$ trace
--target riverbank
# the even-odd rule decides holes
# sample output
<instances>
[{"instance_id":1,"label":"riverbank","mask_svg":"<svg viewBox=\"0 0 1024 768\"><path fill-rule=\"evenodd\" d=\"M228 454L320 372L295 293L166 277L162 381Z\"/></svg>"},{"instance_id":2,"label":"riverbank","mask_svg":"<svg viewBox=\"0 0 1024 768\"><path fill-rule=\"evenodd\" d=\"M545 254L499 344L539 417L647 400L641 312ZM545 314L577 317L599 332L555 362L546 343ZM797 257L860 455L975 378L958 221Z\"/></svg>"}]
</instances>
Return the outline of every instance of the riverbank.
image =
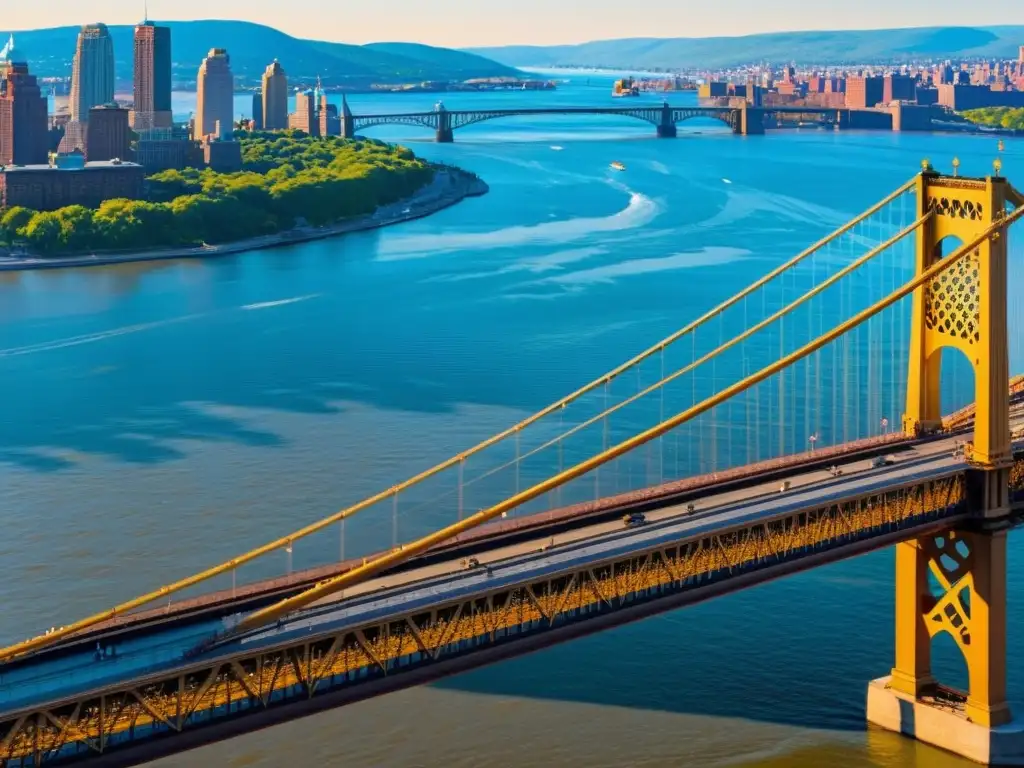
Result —
<instances>
[{"instance_id":1,"label":"riverbank","mask_svg":"<svg viewBox=\"0 0 1024 768\"><path fill-rule=\"evenodd\" d=\"M124 263L181 259L210 258L329 238L349 233L379 228L425 217L456 204L467 198L482 196L490 190L485 182L473 175L453 169L437 170L433 181L410 197L379 208L373 214L321 227L305 226L270 235L222 244L152 250L141 252L97 253L56 257L43 257L27 255L5 255L0 249L0 271L99 266Z\"/></svg>"}]
</instances>

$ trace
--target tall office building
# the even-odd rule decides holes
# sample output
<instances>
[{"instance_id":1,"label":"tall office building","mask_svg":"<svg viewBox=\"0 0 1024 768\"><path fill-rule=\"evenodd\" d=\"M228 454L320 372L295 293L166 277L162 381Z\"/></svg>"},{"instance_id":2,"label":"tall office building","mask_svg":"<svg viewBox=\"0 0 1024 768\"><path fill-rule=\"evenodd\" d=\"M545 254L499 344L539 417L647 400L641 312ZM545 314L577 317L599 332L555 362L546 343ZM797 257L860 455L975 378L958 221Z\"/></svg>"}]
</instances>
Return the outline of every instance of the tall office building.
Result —
<instances>
[{"instance_id":1,"label":"tall office building","mask_svg":"<svg viewBox=\"0 0 1024 768\"><path fill-rule=\"evenodd\" d=\"M199 69L197 81L197 108L195 116L195 139L200 140L208 136L227 136L232 132L234 116L234 81L230 66L230 57L225 49L211 49Z\"/></svg>"},{"instance_id":2,"label":"tall office building","mask_svg":"<svg viewBox=\"0 0 1024 768\"><path fill-rule=\"evenodd\" d=\"M171 55L171 28L156 26L147 20L135 28L134 43L134 108L132 114L132 126L136 131L157 128L168 128L172 126L171 85L172 62Z\"/></svg>"},{"instance_id":3,"label":"tall office building","mask_svg":"<svg viewBox=\"0 0 1024 768\"><path fill-rule=\"evenodd\" d=\"M252 95L252 121L251 126L252 130L259 131L264 130L264 115L263 94L255 91Z\"/></svg>"},{"instance_id":4,"label":"tall office building","mask_svg":"<svg viewBox=\"0 0 1024 768\"><path fill-rule=\"evenodd\" d=\"M77 122L87 122L89 118L89 111L96 106L109 103L114 100L114 54L112 40L105 24L91 24L83 26L79 34L73 64L70 104L71 120Z\"/></svg>"},{"instance_id":5,"label":"tall office building","mask_svg":"<svg viewBox=\"0 0 1024 768\"><path fill-rule=\"evenodd\" d=\"M15 50L12 39L0 53L0 130L0 166L42 164L47 162L49 148L48 115L47 99L42 95L35 76L31 75L21 49Z\"/></svg>"},{"instance_id":6,"label":"tall office building","mask_svg":"<svg viewBox=\"0 0 1024 768\"><path fill-rule=\"evenodd\" d=\"M283 130L289 127L288 104L288 87L287 76L277 59L269 65L264 73L262 81L263 99L263 127L267 130Z\"/></svg>"}]
</instances>

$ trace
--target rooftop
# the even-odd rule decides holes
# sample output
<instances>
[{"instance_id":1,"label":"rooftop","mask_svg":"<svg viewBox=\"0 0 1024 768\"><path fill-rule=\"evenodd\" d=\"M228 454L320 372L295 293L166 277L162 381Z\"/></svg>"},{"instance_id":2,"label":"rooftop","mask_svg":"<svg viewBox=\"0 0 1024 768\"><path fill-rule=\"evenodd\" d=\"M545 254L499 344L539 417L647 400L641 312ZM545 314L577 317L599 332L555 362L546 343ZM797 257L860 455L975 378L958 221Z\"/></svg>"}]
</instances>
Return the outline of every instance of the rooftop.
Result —
<instances>
[{"instance_id":1,"label":"rooftop","mask_svg":"<svg viewBox=\"0 0 1024 768\"><path fill-rule=\"evenodd\" d=\"M80 166L68 168L59 168L53 165L47 164L15 165L0 166L0 172L13 172L74 171L104 170L115 168L143 168L139 164L126 161L109 160L88 162Z\"/></svg>"}]
</instances>

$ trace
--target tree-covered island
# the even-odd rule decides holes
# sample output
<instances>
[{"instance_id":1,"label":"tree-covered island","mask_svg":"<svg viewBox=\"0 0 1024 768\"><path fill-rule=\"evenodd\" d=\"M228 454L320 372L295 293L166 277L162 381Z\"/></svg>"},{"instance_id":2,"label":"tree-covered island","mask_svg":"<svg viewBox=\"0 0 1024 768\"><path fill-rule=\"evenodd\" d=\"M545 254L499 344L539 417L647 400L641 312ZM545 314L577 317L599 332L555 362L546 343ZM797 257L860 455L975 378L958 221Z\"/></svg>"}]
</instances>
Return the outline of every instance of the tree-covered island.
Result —
<instances>
[{"instance_id":1,"label":"tree-covered island","mask_svg":"<svg viewBox=\"0 0 1024 768\"><path fill-rule=\"evenodd\" d=\"M225 174L206 169L167 170L147 178L147 200L110 199L94 210L78 205L41 213L16 206L0 213L0 243L24 243L32 252L52 256L108 251L149 250L227 243L291 230L300 225L325 226L369 214L381 206L409 198L432 182L437 168L416 157L409 149L375 140L310 137L299 131L280 133L238 133L243 155L243 171Z\"/></svg>"}]
</instances>

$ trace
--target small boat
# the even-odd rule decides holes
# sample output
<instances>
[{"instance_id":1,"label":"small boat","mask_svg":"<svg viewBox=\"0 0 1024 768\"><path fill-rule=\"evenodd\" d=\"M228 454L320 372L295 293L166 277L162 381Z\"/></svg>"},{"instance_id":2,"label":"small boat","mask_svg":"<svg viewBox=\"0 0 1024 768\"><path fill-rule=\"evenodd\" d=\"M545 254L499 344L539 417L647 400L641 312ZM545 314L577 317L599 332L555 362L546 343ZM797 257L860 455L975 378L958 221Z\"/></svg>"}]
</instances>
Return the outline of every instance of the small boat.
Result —
<instances>
[{"instance_id":1,"label":"small boat","mask_svg":"<svg viewBox=\"0 0 1024 768\"><path fill-rule=\"evenodd\" d=\"M610 164L611 168L618 171L625 171L626 169L625 165L619 161L615 161Z\"/></svg>"}]
</instances>

